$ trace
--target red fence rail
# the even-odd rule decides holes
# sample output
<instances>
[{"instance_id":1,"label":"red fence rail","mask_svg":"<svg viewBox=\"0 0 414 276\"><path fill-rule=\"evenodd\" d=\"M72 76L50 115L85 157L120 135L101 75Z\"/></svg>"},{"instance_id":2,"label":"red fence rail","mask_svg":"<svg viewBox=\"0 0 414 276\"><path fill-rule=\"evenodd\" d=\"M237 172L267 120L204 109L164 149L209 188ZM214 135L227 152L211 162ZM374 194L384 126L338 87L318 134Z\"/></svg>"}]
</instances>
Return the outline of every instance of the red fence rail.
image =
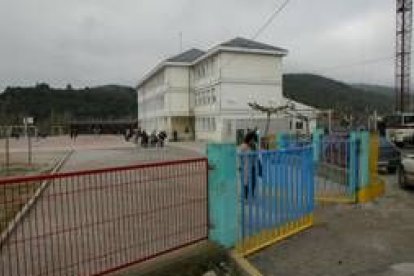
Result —
<instances>
[{"instance_id":1,"label":"red fence rail","mask_svg":"<svg viewBox=\"0 0 414 276\"><path fill-rule=\"evenodd\" d=\"M2 236L0 243L0 275L93 275L107 273L154 257L167 252L207 238L208 205L207 192L207 160L204 158L137 165L133 166L56 174L48 176L13 178L0 180L0 229ZM22 212L32 200L36 200L22 217Z\"/></svg>"}]
</instances>

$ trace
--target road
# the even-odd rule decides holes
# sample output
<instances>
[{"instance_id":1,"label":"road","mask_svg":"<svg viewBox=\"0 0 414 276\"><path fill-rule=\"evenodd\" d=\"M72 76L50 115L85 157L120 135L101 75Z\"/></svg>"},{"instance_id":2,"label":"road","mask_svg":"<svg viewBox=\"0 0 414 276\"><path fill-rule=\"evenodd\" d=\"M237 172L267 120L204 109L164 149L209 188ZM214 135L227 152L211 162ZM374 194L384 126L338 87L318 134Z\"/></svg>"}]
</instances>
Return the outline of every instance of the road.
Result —
<instances>
[{"instance_id":1,"label":"road","mask_svg":"<svg viewBox=\"0 0 414 276\"><path fill-rule=\"evenodd\" d=\"M414 275L414 190L402 190L398 187L396 175L382 175L386 181L386 196L372 203L355 205L328 205L318 206L316 212L316 223L314 227L266 249L248 258L264 275L342 275L395 276Z\"/></svg>"}]
</instances>

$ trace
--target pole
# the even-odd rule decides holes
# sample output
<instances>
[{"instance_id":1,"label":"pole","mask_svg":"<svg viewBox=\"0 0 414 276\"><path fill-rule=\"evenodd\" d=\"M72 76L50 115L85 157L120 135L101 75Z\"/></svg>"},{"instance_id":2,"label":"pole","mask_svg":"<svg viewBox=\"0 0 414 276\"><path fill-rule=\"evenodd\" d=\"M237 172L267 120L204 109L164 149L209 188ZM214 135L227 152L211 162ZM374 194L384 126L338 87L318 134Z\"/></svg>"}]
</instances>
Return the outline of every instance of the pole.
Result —
<instances>
[{"instance_id":1,"label":"pole","mask_svg":"<svg viewBox=\"0 0 414 276\"><path fill-rule=\"evenodd\" d=\"M5 149L5 154L6 170L6 175L10 174L9 173L10 163L10 151L9 146L10 148L9 141L9 132L6 132Z\"/></svg>"},{"instance_id":2,"label":"pole","mask_svg":"<svg viewBox=\"0 0 414 276\"><path fill-rule=\"evenodd\" d=\"M331 134L332 130L332 110L329 110L328 113L328 133Z\"/></svg>"},{"instance_id":3,"label":"pole","mask_svg":"<svg viewBox=\"0 0 414 276\"><path fill-rule=\"evenodd\" d=\"M267 118L265 130L264 135L266 138L268 135L268 134L270 126L270 118L271 114L269 110L267 113Z\"/></svg>"},{"instance_id":4,"label":"pole","mask_svg":"<svg viewBox=\"0 0 414 276\"><path fill-rule=\"evenodd\" d=\"M182 32L180 32L179 35L180 49L180 54L183 50L182 51L183 46L182 37Z\"/></svg>"},{"instance_id":5,"label":"pole","mask_svg":"<svg viewBox=\"0 0 414 276\"><path fill-rule=\"evenodd\" d=\"M32 165L32 148L31 137L29 131L27 131L28 147L28 164L31 165Z\"/></svg>"}]
</instances>

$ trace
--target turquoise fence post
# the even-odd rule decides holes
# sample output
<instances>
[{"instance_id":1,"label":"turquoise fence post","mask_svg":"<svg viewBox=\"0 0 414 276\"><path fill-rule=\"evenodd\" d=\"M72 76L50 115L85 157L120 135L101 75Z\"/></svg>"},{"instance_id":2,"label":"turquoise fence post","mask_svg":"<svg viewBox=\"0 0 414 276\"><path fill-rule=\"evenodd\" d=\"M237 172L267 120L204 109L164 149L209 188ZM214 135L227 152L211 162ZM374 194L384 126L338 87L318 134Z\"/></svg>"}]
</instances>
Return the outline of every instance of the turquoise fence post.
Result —
<instances>
[{"instance_id":1,"label":"turquoise fence post","mask_svg":"<svg viewBox=\"0 0 414 276\"><path fill-rule=\"evenodd\" d=\"M209 172L209 186L208 190L209 206L209 239L216 242L221 245L228 248L234 246L237 240L237 209L238 205L237 190L237 150L235 144L219 144L209 143L207 146L207 155L210 169Z\"/></svg>"},{"instance_id":2,"label":"turquoise fence post","mask_svg":"<svg viewBox=\"0 0 414 276\"><path fill-rule=\"evenodd\" d=\"M281 133L277 133L276 136L276 149L282 149L282 144L283 134Z\"/></svg>"},{"instance_id":3,"label":"turquoise fence post","mask_svg":"<svg viewBox=\"0 0 414 276\"><path fill-rule=\"evenodd\" d=\"M365 187L369 185L370 181L369 176L369 160L370 142L369 144L370 137L368 132L364 131L363 131L359 133L360 141L359 163L359 183L358 190Z\"/></svg>"},{"instance_id":4,"label":"turquoise fence post","mask_svg":"<svg viewBox=\"0 0 414 276\"><path fill-rule=\"evenodd\" d=\"M277 145L277 149L283 149L287 148L287 136L286 138L287 134L285 133L277 133L276 140Z\"/></svg>"},{"instance_id":5,"label":"turquoise fence post","mask_svg":"<svg viewBox=\"0 0 414 276\"><path fill-rule=\"evenodd\" d=\"M321 129L315 129L312 135L313 153L313 160L314 162L318 162L320 157L321 151L321 147L323 134L323 130Z\"/></svg>"},{"instance_id":6,"label":"turquoise fence post","mask_svg":"<svg viewBox=\"0 0 414 276\"><path fill-rule=\"evenodd\" d=\"M356 192L358 185L359 157L359 153L358 146L359 136L357 132L351 132L350 136L349 147L349 160L348 181L348 195L356 198Z\"/></svg>"}]
</instances>

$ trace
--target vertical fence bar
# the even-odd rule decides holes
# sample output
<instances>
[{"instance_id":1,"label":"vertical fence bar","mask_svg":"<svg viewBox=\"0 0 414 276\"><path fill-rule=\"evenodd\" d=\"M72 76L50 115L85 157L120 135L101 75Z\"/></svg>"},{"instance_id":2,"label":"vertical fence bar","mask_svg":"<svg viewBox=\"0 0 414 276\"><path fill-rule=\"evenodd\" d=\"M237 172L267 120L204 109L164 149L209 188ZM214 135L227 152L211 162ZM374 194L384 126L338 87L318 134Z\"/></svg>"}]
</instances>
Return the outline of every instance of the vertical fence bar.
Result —
<instances>
[{"instance_id":1,"label":"vertical fence bar","mask_svg":"<svg viewBox=\"0 0 414 276\"><path fill-rule=\"evenodd\" d=\"M245 168L245 158L247 158L243 155L240 155L238 159L239 173L241 180L239 187L240 191L240 200L241 204L240 211L240 229L239 231L241 235L241 239L244 240L246 236L245 231L245 223L246 225L245 218L245 210L246 212L245 203L245 199L247 195L244 187L247 180L244 172Z\"/></svg>"}]
</instances>

